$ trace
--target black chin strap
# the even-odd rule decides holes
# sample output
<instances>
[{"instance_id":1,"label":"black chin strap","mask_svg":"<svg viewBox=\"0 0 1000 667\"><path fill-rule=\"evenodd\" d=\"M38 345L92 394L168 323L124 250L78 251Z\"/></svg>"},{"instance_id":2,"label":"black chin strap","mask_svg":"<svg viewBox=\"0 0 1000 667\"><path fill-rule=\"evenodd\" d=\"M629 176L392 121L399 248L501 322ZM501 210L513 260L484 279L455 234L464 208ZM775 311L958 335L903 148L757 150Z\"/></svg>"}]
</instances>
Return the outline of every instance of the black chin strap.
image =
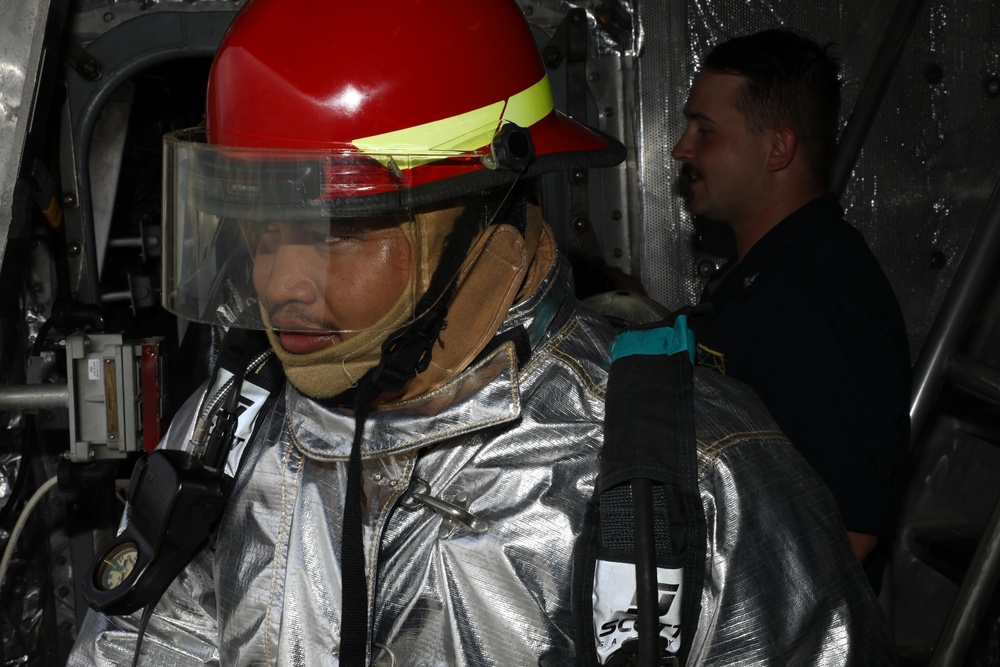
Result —
<instances>
[{"instance_id":1,"label":"black chin strap","mask_svg":"<svg viewBox=\"0 0 1000 667\"><path fill-rule=\"evenodd\" d=\"M453 296L459 270L482 227L482 220L505 222L516 225L523 234L525 205L523 196L509 197L505 195L487 199L483 205L467 205L456 221L453 231L446 240L440 262L431 279L428 289L416 306L417 318L409 325L389 337L384 343L380 363L362 378L353 394L353 407L355 411L355 431L349 458L344 510L342 518L341 572L342 586L340 664L350 666L366 664L369 643L368 588L367 559L364 546L362 508L366 501L363 494L361 446L366 420L376 399L382 392L400 392L408 381L429 364L433 347L446 323L447 305Z\"/></svg>"},{"instance_id":2,"label":"black chin strap","mask_svg":"<svg viewBox=\"0 0 1000 667\"><path fill-rule=\"evenodd\" d=\"M362 506L365 501L362 486L361 444L365 424L372 405L380 392L369 373L363 377L354 396L355 422L355 433L349 458L344 510L342 518L341 568L342 594L340 655L340 665L365 665L367 657L369 621L368 616L368 595L366 561L363 537Z\"/></svg>"},{"instance_id":3,"label":"black chin strap","mask_svg":"<svg viewBox=\"0 0 1000 667\"><path fill-rule=\"evenodd\" d=\"M433 346L446 324L447 306L454 293L460 269L474 240L481 232L484 223L504 223L514 225L523 235L526 222L525 202L521 185L516 185L510 192L492 193L481 202L467 205L457 218L452 232L447 238L439 264L432 277L428 289L416 305L415 312L419 314L412 323L388 337L383 345L382 356L373 376L373 382L385 392L398 392L418 373L426 369L430 361Z\"/></svg>"}]
</instances>

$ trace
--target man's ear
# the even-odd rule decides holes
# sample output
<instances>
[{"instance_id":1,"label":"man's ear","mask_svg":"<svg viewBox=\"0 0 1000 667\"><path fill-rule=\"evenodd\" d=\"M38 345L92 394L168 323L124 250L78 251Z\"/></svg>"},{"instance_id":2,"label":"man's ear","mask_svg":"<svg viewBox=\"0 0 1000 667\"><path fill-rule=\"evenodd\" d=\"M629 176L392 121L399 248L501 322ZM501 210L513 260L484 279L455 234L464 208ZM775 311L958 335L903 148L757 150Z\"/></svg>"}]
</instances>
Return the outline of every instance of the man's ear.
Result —
<instances>
[{"instance_id":1,"label":"man's ear","mask_svg":"<svg viewBox=\"0 0 1000 667\"><path fill-rule=\"evenodd\" d=\"M767 170L773 172L781 171L789 166L795 157L797 149L797 135L793 129L782 125L771 130L771 144L766 165Z\"/></svg>"}]
</instances>

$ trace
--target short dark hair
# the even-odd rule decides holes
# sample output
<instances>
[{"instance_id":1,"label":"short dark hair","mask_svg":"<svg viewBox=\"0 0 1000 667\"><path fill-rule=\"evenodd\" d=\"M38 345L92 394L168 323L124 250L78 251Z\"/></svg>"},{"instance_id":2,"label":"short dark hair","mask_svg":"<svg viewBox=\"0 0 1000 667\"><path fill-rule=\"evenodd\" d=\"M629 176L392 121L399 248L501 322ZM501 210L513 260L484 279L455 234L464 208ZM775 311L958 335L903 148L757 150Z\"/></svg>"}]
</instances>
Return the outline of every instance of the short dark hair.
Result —
<instances>
[{"instance_id":1,"label":"short dark hair","mask_svg":"<svg viewBox=\"0 0 1000 667\"><path fill-rule=\"evenodd\" d=\"M704 69L748 77L748 81L732 103L745 118L749 132L759 132L782 125L792 128L805 149L809 165L817 177L826 181L836 147L840 104L840 60L828 53L830 43L824 46L787 30L775 29L731 39L714 47L704 59Z\"/></svg>"}]
</instances>

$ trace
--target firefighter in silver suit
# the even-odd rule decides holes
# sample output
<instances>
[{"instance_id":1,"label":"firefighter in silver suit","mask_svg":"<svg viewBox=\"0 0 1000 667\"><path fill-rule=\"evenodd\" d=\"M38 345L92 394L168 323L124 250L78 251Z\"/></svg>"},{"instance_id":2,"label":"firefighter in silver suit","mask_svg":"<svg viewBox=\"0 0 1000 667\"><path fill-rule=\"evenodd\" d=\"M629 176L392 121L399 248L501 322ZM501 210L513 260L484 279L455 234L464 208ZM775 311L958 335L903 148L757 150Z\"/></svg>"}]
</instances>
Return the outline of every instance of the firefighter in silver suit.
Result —
<instances>
[{"instance_id":1,"label":"firefighter in silver suit","mask_svg":"<svg viewBox=\"0 0 1000 667\"><path fill-rule=\"evenodd\" d=\"M621 143L556 112L548 79L520 7L511 0L250 0L237 16L211 66L205 126L165 137L165 305L181 317L220 326L264 330L286 379L228 458L232 487L213 545L199 553L165 591L142 630L139 665L531 665L616 664L632 637L626 608L609 620L581 617L580 582L596 575L574 570L574 558L597 477L612 327L574 300L570 277L528 184L539 173L610 166L625 158ZM852 555L831 497L746 389L714 374L695 373L700 492L709 532L698 628L680 635L690 646L689 664L848 665L891 662L884 619ZM122 617L89 613L69 664L111 666L131 663L140 633L140 613ZM204 395L188 399L160 447L185 450L197 436Z\"/></svg>"}]
</instances>

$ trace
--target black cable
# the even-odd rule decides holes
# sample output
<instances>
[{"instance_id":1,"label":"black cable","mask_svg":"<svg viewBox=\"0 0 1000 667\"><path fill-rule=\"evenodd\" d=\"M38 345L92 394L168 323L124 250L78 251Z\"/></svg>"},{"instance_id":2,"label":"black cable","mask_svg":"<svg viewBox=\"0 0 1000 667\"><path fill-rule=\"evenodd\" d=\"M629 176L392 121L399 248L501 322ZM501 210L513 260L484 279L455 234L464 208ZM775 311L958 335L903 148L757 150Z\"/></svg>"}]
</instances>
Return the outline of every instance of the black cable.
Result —
<instances>
[{"instance_id":1,"label":"black cable","mask_svg":"<svg viewBox=\"0 0 1000 667\"><path fill-rule=\"evenodd\" d=\"M429 363L433 346L439 339L440 331L446 326L447 306L455 290L460 267L467 257L469 249L480 231L480 213L489 214L489 206L477 207L470 204L459 215L455 222L452 232L447 236L438 266L431 277L429 287L415 305L416 316L413 321L387 337L382 346L381 358L370 379L378 390L391 393L401 391L408 381L426 368Z\"/></svg>"},{"instance_id":2,"label":"black cable","mask_svg":"<svg viewBox=\"0 0 1000 667\"><path fill-rule=\"evenodd\" d=\"M488 193L481 202L467 204L454 223L454 228L446 240L437 269L432 277L428 288L417 304L416 311L419 315L437 303L447 303L455 286L461 265L466 261L471 244L479 235L484 225L502 223L510 224L524 234L526 214L523 186L517 181L508 190Z\"/></svg>"},{"instance_id":3,"label":"black cable","mask_svg":"<svg viewBox=\"0 0 1000 667\"><path fill-rule=\"evenodd\" d=\"M634 545L636 561L637 618L636 625L638 636L638 667L654 667L659 664L660 627L659 622L658 581L656 567L656 549L654 525L654 505L651 479L638 477L631 480L634 514Z\"/></svg>"},{"instance_id":4,"label":"black cable","mask_svg":"<svg viewBox=\"0 0 1000 667\"><path fill-rule=\"evenodd\" d=\"M138 665L143 639L149 622L153 612L158 603L160 598L158 596L157 599L148 604L143 611L138 630L134 656L131 667L137 667Z\"/></svg>"}]
</instances>

